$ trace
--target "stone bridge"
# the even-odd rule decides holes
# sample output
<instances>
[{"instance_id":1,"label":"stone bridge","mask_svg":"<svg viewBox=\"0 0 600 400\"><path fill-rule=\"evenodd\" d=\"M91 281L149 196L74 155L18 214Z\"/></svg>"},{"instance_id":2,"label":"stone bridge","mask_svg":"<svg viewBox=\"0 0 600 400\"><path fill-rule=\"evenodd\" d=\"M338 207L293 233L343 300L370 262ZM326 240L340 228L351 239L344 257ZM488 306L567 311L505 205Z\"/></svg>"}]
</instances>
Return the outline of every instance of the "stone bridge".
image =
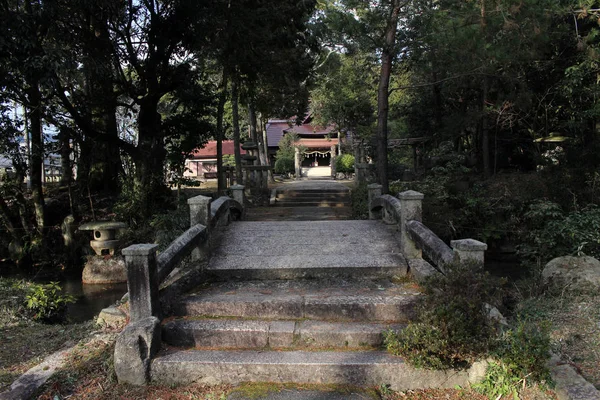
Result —
<instances>
[{"instance_id":1,"label":"stone bridge","mask_svg":"<svg viewBox=\"0 0 600 400\"><path fill-rule=\"evenodd\" d=\"M456 261L482 262L485 244L468 239L451 242L451 249L421 223L421 193L405 192L395 197L381 194L380 186L369 186L370 220L243 221L246 214L243 186L232 186L232 198L222 197L216 200L200 196L189 199L191 228L158 255L156 245L142 244L125 248L130 302L130 323L118 338L115 350L115 367L119 381L137 384L237 383L251 381L338 384L365 386L389 385L396 390L464 385L480 378L484 370L478 365L467 371L440 371L418 370L381 350L383 330L401 329L416 315L415 303L422 295L415 282L432 273L443 273L445 266ZM189 256L192 262L181 265L181 260ZM329 193L327 200L337 204Z\"/></svg>"}]
</instances>

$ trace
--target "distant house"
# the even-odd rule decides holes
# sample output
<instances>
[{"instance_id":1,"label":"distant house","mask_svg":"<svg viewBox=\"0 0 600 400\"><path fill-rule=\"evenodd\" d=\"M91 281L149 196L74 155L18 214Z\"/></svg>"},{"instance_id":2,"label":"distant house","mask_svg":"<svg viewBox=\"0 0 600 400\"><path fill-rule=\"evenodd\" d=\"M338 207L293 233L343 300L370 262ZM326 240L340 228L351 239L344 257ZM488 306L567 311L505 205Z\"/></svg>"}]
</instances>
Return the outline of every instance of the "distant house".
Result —
<instances>
[{"instance_id":1,"label":"distant house","mask_svg":"<svg viewBox=\"0 0 600 400\"><path fill-rule=\"evenodd\" d=\"M14 172L13 170L13 166L12 161L8 157L1 155L0 156L0 180L4 179L5 176L10 175Z\"/></svg>"},{"instance_id":2,"label":"distant house","mask_svg":"<svg viewBox=\"0 0 600 400\"><path fill-rule=\"evenodd\" d=\"M294 133L298 135L299 139L297 145L302 146L306 148L303 159L301 163L303 168L317 167L329 167L331 163L331 158L339 153L339 142L335 128L331 125L324 127L312 124L312 118L310 115L299 125L292 124L287 120L269 120L266 127L269 152L269 156L273 157L279 147L279 142L285 135Z\"/></svg>"},{"instance_id":3,"label":"distant house","mask_svg":"<svg viewBox=\"0 0 600 400\"><path fill-rule=\"evenodd\" d=\"M60 155L52 153L45 156L44 161L43 159L44 167L42 173L42 182L59 182L62 176L61 159ZM14 167L11 158L4 155L0 155L0 179L6 175L10 176L15 173Z\"/></svg>"},{"instance_id":4,"label":"distant house","mask_svg":"<svg viewBox=\"0 0 600 400\"><path fill-rule=\"evenodd\" d=\"M209 141L204 148L197 149L192 153L190 158L186 160L186 169L184 173L185 177L201 180L210 179L216 179L217 175L217 141ZM223 152L223 156L230 156L234 155L234 143L231 139L230 141L223 141L222 146ZM240 153L245 154L246 152L240 146Z\"/></svg>"}]
</instances>

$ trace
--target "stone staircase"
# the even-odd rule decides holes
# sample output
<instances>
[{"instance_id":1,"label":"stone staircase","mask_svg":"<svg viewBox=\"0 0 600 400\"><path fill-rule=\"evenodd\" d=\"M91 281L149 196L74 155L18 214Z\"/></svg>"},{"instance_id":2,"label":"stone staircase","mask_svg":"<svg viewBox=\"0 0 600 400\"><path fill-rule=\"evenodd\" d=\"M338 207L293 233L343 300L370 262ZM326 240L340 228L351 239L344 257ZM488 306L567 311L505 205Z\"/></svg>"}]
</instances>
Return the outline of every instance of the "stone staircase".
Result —
<instances>
[{"instance_id":1,"label":"stone staircase","mask_svg":"<svg viewBox=\"0 0 600 400\"><path fill-rule=\"evenodd\" d=\"M266 207L249 209L246 220L266 221L271 220L304 221L308 220L312 221L317 220L345 220L350 219L352 214L350 192L348 188L341 185L330 187L322 187L316 185L311 188L278 188L273 198L271 207Z\"/></svg>"},{"instance_id":2,"label":"stone staircase","mask_svg":"<svg viewBox=\"0 0 600 400\"><path fill-rule=\"evenodd\" d=\"M268 222L235 222L223 229L222 242L215 251L206 269L214 277L214 282L189 293L178 300L173 307L173 316L162 322L162 351L151 361L151 380L162 384L217 383L235 384L250 381L376 386L387 384L396 389L427 387L451 387L465 384L468 372L415 370L402 360L381 350L383 330L401 328L415 316L415 303L421 295L417 286L406 279L407 263L399 250L397 233L379 221L317 221L307 222L273 221Z\"/></svg>"},{"instance_id":3,"label":"stone staircase","mask_svg":"<svg viewBox=\"0 0 600 400\"><path fill-rule=\"evenodd\" d=\"M275 206L280 207L350 207L350 192L348 189L336 188L332 188L324 189L289 189L277 190Z\"/></svg>"}]
</instances>

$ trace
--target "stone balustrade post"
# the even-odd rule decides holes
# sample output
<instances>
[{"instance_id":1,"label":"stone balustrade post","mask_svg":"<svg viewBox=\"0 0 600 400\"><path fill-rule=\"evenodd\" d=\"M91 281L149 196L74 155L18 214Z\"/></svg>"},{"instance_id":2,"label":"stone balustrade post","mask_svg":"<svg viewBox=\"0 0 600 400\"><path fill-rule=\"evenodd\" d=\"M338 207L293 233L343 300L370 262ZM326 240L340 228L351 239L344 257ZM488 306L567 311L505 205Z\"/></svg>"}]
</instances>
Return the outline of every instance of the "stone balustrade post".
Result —
<instances>
[{"instance_id":1,"label":"stone balustrade post","mask_svg":"<svg viewBox=\"0 0 600 400\"><path fill-rule=\"evenodd\" d=\"M424 194L414 191L406 191L398 194L398 197L401 203L401 212L400 225L399 227L401 235L401 246L403 253L407 259L418 259L422 258L422 253L421 249L418 249L415 244L409 236L407 230L406 225L408 221L414 220L422 222L422 201L424 198Z\"/></svg>"},{"instance_id":2,"label":"stone balustrade post","mask_svg":"<svg viewBox=\"0 0 600 400\"><path fill-rule=\"evenodd\" d=\"M157 270L156 253L158 246L157 244L136 244L128 247L122 250L125 261L127 272L127 283L129 296L130 310L130 321L135 322L154 316L159 316L160 312L159 303L159 283L157 280Z\"/></svg>"},{"instance_id":3,"label":"stone balustrade post","mask_svg":"<svg viewBox=\"0 0 600 400\"><path fill-rule=\"evenodd\" d=\"M210 235L211 217L211 205L212 199L209 197L198 195L187 200L190 211L190 226L200 224L205 226L209 235ZM193 250L192 249L191 257L193 261L206 260L210 257L210 241L205 241Z\"/></svg>"},{"instance_id":4,"label":"stone balustrade post","mask_svg":"<svg viewBox=\"0 0 600 400\"><path fill-rule=\"evenodd\" d=\"M372 209L374 199L382 195L382 185L374 183L367 186L368 190L368 196L369 218L370 220L381 219L381 211L377 211L373 212Z\"/></svg>"},{"instance_id":5,"label":"stone balustrade post","mask_svg":"<svg viewBox=\"0 0 600 400\"><path fill-rule=\"evenodd\" d=\"M210 205L213 200L209 197L200 195L191 198L187 200L189 206L190 212L190 226L193 226L197 224L201 224L209 227L211 220L211 214Z\"/></svg>"},{"instance_id":6,"label":"stone balustrade post","mask_svg":"<svg viewBox=\"0 0 600 400\"><path fill-rule=\"evenodd\" d=\"M484 254L488 247L485 243L472 239L463 239L461 240L452 240L451 244L454 254L454 259L458 262L471 262L483 268L484 263Z\"/></svg>"},{"instance_id":7,"label":"stone balustrade post","mask_svg":"<svg viewBox=\"0 0 600 400\"><path fill-rule=\"evenodd\" d=\"M245 209L245 186L243 185L233 185L229 188L231 189L233 199L240 203L243 208Z\"/></svg>"}]
</instances>

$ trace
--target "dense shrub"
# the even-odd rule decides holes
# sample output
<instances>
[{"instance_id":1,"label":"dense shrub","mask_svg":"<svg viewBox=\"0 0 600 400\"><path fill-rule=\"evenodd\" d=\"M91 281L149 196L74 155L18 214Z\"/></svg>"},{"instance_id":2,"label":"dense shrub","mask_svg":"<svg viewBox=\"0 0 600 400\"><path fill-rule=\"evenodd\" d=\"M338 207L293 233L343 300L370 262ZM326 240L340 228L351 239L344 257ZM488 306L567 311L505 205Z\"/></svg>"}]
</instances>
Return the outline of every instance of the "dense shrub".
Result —
<instances>
[{"instance_id":1,"label":"dense shrub","mask_svg":"<svg viewBox=\"0 0 600 400\"><path fill-rule=\"evenodd\" d=\"M406 357L407 361L417 367L439 369L468 367L474 360L490 358L496 360L489 365L486 378L475 388L494 398L503 395L516 393L527 381L543 381L549 379L546 363L549 356L550 343L548 326L542 326L521 320L512 328L504 327L489 317L489 304L499 304L504 294L503 281L492 277L481 268L473 265L451 265L445 275L437 274L425 280L423 287L425 295L419 307L418 319L400 332L386 331L384 337L388 352Z\"/></svg>"},{"instance_id":2,"label":"dense shrub","mask_svg":"<svg viewBox=\"0 0 600 400\"><path fill-rule=\"evenodd\" d=\"M343 155L337 157L336 160L336 171L340 173L344 173L345 174L354 172L354 167L355 159L353 155L349 154L341 154Z\"/></svg>"},{"instance_id":3,"label":"dense shrub","mask_svg":"<svg viewBox=\"0 0 600 400\"><path fill-rule=\"evenodd\" d=\"M539 325L528 322L520 321L514 329L506 330L498 340L492 355L494 360L488 365L484 379L480 382L473 385L474 389L492 399L508 396L517 399L520 389L530 382L534 381L544 383L550 382L551 378L547 366L550 349L549 325Z\"/></svg>"},{"instance_id":4,"label":"dense shrub","mask_svg":"<svg viewBox=\"0 0 600 400\"><path fill-rule=\"evenodd\" d=\"M295 165L294 158L283 157L282 158L278 158L275 163L274 168L275 173L280 174L285 174L294 173Z\"/></svg>"},{"instance_id":5,"label":"dense shrub","mask_svg":"<svg viewBox=\"0 0 600 400\"><path fill-rule=\"evenodd\" d=\"M497 333L497 326L488 317L487 304L496 304L501 300L502 292L500 281L492 277L481 268L468 264L457 264L449 267L446 275L437 274L427 279L423 284L425 295L419 308L417 324L411 324L409 328L396 333L388 332L386 336L386 346L393 354L404 355L414 366L437 369L465 367L475 360L487 354Z\"/></svg>"},{"instance_id":6,"label":"dense shrub","mask_svg":"<svg viewBox=\"0 0 600 400\"><path fill-rule=\"evenodd\" d=\"M539 259L542 264L554 257L572 254L586 254L600 259L600 208L592 205L585 209L566 213L562 209L558 204L549 201L541 200L530 204L524 216L525 222L529 228L523 238L523 242L519 247L521 255L532 262Z\"/></svg>"},{"instance_id":7,"label":"dense shrub","mask_svg":"<svg viewBox=\"0 0 600 400\"><path fill-rule=\"evenodd\" d=\"M368 219L369 214L368 205L368 188L366 183L357 185L351 192L352 218L355 219Z\"/></svg>"}]
</instances>

